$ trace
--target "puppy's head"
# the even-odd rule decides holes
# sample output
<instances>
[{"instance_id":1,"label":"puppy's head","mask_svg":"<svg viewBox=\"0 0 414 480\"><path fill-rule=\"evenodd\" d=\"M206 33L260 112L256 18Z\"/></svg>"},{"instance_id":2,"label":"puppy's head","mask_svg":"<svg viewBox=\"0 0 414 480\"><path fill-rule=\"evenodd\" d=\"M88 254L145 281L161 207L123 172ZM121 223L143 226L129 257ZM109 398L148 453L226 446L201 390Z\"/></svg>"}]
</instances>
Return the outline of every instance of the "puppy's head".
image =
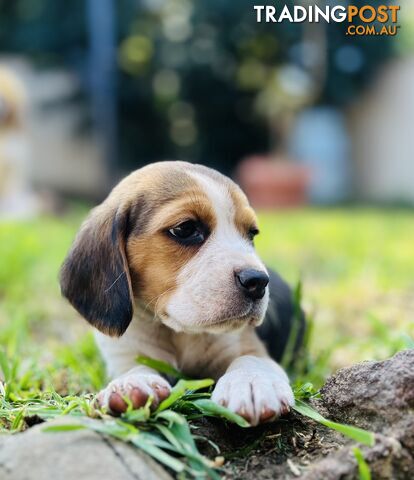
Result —
<instances>
[{"instance_id":1,"label":"puppy's head","mask_svg":"<svg viewBox=\"0 0 414 480\"><path fill-rule=\"evenodd\" d=\"M268 301L267 272L254 250L253 238L258 232L256 217L245 196L231 180L215 171L202 166L179 162L161 162L139 169L121 181L102 204L93 210L83 225L62 267L61 274L62 293L89 322L105 333L118 336L124 333L132 318L135 303L154 312L162 322L176 331L193 332L217 332L239 328L248 324L259 325L263 319Z\"/></svg>"}]
</instances>

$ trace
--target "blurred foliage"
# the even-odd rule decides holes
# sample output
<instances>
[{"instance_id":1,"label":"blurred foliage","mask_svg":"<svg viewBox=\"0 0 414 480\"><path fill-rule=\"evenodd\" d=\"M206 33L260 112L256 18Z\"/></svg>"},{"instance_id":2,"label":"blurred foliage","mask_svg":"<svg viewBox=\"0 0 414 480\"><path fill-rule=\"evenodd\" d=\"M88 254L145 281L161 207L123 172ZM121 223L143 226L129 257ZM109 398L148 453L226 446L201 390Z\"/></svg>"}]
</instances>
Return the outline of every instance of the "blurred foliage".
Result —
<instances>
[{"instance_id":1,"label":"blurred foliage","mask_svg":"<svg viewBox=\"0 0 414 480\"><path fill-rule=\"evenodd\" d=\"M406 4L403 6L404 10L404 15L401 16L401 27L398 34L398 41L396 44L398 51L403 54L411 54L414 50L414 34L413 36L414 28L414 4L413 3L409 4Z\"/></svg>"},{"instance_id":2,"label":"blurred foliage","mask_svg":"<svg viewBox=\"0 0 414 480\"><path fill-rule=\"evenodd\" d=\"M82 207L77 207L65 218L65 222L59 221L52 217L21 222L1 222L0 227L0 254L2 258L2 266L0 270L0 344L8 356L31 372L27 381L33 385L37 383L46 389L52 386L63 394L80 392L100 388L104 378L103 364L99 356L90 331L86 336L83 321L75 322L73 310L60 297L58 273L64 254L74 237L79 225L80 218L86 210Z\"/></svg>"},{"instance_id":3,"label":"blurred foliage","mask_svg":"<svg viewBox=\"0 0 414 480\"><path fill-rule=\"evenodd\" d=\"M126 168L164 158L189 159L218 167L228 173L244 155L268 150L278 143L279 124L288 112L309 104L320 103L341 106L352 100L377 69L391 54L391 37L350 37L345 35L345 24L324 24L256 23L253 0L195 2L188 0L120 0L116 2L117 16L117 59L119 68L117 98L119 108L120 156ZM88 24L86 16L86 1L74 0L70 4L63 0L0 0L0 44L3 51L27 53L41 64L63 64L76 69L83 78L88 75ZM353 4L362 5L366 1L358 0Z\"/></svg>"}]
</instances>

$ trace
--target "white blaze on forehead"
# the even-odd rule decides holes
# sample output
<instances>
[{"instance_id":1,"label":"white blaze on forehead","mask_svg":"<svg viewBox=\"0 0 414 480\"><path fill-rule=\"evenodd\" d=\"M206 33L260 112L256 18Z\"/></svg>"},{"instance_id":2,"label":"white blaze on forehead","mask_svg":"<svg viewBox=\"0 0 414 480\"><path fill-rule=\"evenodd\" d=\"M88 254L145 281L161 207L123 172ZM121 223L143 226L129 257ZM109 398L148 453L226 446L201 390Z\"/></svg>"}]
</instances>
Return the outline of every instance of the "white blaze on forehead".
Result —
<instances>
[{"instance_id":1,"label":"white blaze on forehead","mask_svg":"<svg viewBox=\"0 0 414 480\"><path fill-rule=\"evenodd\" d=\"M210 177L200 173L190 172L190 176L194 178L203 190L211 202L211 203L216 214L218 223L222 223L226 222L229 223L233 221L235 212L235 207L227 187L223 182L219 182Z\"/></svg>"},{"instance_id":2,"label":"white blaze on forehead","mask_svg":"<svg viewBox=\"0 0 414 480\"><path fill-rule=\"evenodd\" d=\"M234 250L239 249L249 252L254 250L251 244L242 235L235 226L236 207L226 184L201 173L190 172L190 174L197 182L210 201L215 214L217 224L215 230L211 233L215 239L219 239L223 246L229 242Z\"/></svg>"}]
</instances>

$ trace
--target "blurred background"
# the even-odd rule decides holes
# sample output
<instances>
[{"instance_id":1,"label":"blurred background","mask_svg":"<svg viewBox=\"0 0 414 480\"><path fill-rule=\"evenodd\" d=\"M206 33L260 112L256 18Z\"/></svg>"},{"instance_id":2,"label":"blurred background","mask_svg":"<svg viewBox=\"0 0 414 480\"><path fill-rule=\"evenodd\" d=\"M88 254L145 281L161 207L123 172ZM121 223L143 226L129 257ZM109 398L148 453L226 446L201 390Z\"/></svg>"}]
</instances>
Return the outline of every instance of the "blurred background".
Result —
<instances>
[{"instance_id":1,"label":"blurred background","mask_svg":"<svg viewBox=\"0 0 414 480\"><path fill-rule=\"evenodd\" d=\"M166 159L180 159L212 166L238 180L261 215L262 233L257 246L264 259L294 283L303 278L305 305L315 322L316 333L311 347L324 372L360 359L382 357L408 345L412 346L413 318L414 225L412 211L414 200L414 3L405 1L399 15L399 30L397 36L347 36L343 24L273 24L257 23L252 1L127 0L0 0L0 258L0 325L7 326L18 317L34 335L43 336L47 319L66 318L47 327L47 336L70 342L65 321L75 315L60 298L56 279L59 265L84 214L126 173L150 162ZM353 5L377 4L373 2L352 1Z\"/></svg>"}]
</instances>

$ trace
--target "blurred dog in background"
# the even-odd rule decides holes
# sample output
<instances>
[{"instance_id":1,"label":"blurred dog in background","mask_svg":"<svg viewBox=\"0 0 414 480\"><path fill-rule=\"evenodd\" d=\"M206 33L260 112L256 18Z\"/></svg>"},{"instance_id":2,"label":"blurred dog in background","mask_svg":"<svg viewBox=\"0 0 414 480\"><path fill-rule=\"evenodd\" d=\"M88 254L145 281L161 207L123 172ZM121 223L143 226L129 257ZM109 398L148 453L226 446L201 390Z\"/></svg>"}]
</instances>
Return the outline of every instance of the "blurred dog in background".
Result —
<instances>
[{"instance_id":1,"label":"blurred dog in background","mask_svg":"<svg viewBox=\"0 0 414 480\"><path fill-rule=\"evenodd\" d=\"M0 217L19 217L29 215L37 211L37 201L30 188L28 171L29 165L29 151L24 119L26 104L26 98L24 86L10 68L0 65Z\"/></svg>"}]
</instances>

